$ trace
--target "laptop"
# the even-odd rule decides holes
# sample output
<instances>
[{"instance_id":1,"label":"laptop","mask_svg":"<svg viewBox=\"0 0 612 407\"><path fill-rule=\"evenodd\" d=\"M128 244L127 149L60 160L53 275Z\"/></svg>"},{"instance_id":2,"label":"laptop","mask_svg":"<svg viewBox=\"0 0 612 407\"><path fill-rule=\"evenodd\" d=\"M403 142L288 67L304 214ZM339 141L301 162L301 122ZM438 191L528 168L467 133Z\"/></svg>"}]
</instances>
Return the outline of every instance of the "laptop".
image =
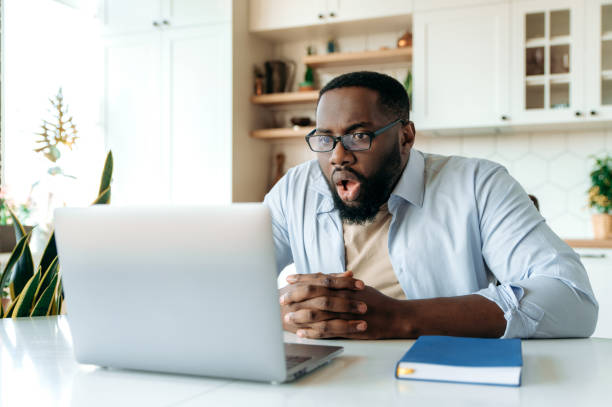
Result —
<instances>
[{"instance_id":1,"label":"laptop","mask_svg":"<svg viewBox=\"0 0 612 407\"><path fill-rule=\"evenodd\" d=\"M60 208L55 211L56 240L64 287L68 323L71 330L76 358L79 362L109 367L274 382L291 381L328 362L343 351L342 347L284 343L276 275L276 267L270 213L264 204L233 204L224 206L177 207L117 207L101 205L84 208Z\"/></svg>"}]
</instances>

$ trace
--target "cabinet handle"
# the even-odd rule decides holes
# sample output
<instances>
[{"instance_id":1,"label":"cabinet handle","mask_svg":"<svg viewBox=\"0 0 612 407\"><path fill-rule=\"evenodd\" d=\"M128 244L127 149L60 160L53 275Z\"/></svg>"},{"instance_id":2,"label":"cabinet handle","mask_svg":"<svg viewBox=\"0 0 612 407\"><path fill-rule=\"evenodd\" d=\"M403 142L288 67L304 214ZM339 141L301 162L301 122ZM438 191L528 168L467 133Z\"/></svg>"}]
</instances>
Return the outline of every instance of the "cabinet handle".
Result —
<instances>
[{"instance_id":1,"label":"cabinet handle","mask_svg":"<svg viewBox=\"0 0 612 407\"><path fill-rule=\"evenodd\" d=\"M330 11L329 16L333 18L334 17L336 17L336 14L333 12L331 12Z\"/></svg>"},{"instance_id":2,"label":"cabinet handle","mask_svg":"<svg viewBox=\"0 0 612 407\"><path fill-rule=\"evenodd\" d=\"M501 118L501 120L505 121L509 120L509 117L505 115L502 115Z\"/></svg>"},{"instance_id":3,"label":"cabinet handle","mask_svg":"<svg viewBox=\"0 0 612 407\"><path fill-rule=\"evenodd\" d=\"M160 25L158 21L153 21L152 25L155 27L159 27L159 25Z\"/></svg>"},{"instance_id":4,"label":"cabinet handle","mask_svg":"<svg viewBox=\"0 0 612 407\"><path fill-rule=\"evenodd\" d=\"M583 114L579 111L576 111L575 114L576 117L579 117Z\"/></svg>"},{"instance_id":5,"label":"cabinet handle","mask_svg":"<svg viewBox=\"0 0 612 407\"><path fill-rule=\"evenodd\" d=\"M164 20L163 19L162 24L167 26L171 24L170 23L168 20Z\"/></svg>"},{"instance_id":6,"label":"cabinet handle","mask_svg":"<svg viewBox=\"0 0 612 407\"><path fill-rule=\"evenodd\" d=\"M597 115L597 112L595 110L591 110L590 113L591 116L593 116Z\"/></svg>"},{"instance_id":7,"label":"cabinet handle","mask_svg":"<svg viewBox=\"0 0 612 407\"><path fill-rule=\"evenodd\" d=\"M324 19L325 16L322 14L318 14L318 18L321 20Z\"/></svg>"}]
</instances>

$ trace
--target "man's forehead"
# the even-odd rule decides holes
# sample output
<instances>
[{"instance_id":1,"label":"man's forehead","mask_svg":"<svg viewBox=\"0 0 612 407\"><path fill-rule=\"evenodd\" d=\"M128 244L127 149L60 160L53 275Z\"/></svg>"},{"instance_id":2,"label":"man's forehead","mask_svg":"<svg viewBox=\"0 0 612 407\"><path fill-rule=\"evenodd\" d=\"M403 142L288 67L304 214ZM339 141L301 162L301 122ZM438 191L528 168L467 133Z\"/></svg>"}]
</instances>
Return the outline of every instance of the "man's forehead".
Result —
<instances>
[{"instance_id":1,"label":"man's forehead","mask_svg":"<svg viewBox=\"0 0 612 407\"><path fill-rule=\"evenodd\" d=\"M320 99L317 108L316 116L318 128L325 127L333 127L344 126L359 122L369 122L373 123L379 121L382 114L378 101L378 93L371 89L359 87L348 87L330 90L323 94Z\"/></svg>"}]
</instances>

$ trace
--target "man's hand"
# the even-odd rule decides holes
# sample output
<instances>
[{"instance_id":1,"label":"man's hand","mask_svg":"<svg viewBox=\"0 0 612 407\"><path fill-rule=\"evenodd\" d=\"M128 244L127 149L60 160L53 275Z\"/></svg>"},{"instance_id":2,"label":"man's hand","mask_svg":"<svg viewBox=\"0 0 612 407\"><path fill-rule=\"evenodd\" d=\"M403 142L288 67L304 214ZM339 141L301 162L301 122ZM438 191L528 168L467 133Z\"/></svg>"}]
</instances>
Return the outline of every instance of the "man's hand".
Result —
<instances>
[{"instance_id":1,"label":"man's hand","mask_svg":"<svg viewBox=\"0 0 612 407\"><path fill-rule=\"evenodd\" d=\"M285 329L294 332L300 337L319 338L340 337L366 339L375 339L392 336L390 329L394 324L395 314L393 310L399 309L400 302L384 295L371 287L366 287L362 281L353 278L353 273L349 271L341 274L309 274L288 276L287 280L290 284L281 290L282 317Z\"/></svg>"}]
</instances>

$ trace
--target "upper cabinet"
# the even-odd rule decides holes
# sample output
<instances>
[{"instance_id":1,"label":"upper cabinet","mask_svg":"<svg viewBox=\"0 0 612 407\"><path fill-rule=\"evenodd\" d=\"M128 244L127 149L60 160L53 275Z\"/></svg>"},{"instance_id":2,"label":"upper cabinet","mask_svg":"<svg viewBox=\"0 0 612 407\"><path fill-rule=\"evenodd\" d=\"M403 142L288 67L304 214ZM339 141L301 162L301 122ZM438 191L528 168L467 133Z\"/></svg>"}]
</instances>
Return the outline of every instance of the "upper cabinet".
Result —
<instances>
[{"instance_id":1,"label":"upper cabinet","mask_svg":"<svg viewBox=\"0 0 612 407\"><path fill-rule=\"evenodd\" d=\"M327 23L338 23L384 17L394 17L400 15L409 15L412 11L412 0L389 0L374 3L370 0L321 0L299 1L273 0L249 0L250 30L255 32L321 25Z\"/></svg>"},{"instance_id":2,"label":"upper cabinet","mask_svg":"<svg viewBox=\"0 0 612 407\"><path fill-rule=\"evenodd\" d=\"M104 25L104 34L109 35L144 32L155 28L184 27L221 22L231 22L232 2L224 0L106 0L100 3L99 13Z\"/></svg>"},{"instance_id":3,"label":"upper cabinet","mask_svg":"<svg viewBox=\"0 0 612 407\"><path fill-rule=\"evenodd\" d=\"M512 122L521 124L559 122L570 122L582 119L585 114L584 91L585 45L584 4L582 0L539 0L537 1L516 1L513 5L513 40L512 108Z\"/></svg>"},{"instance_id":4,"label":"upper cabinet","mask_svg":"<svg viewBox=\"0 0 612 407\"><path fill-rule=\"evenodd\" d=\"M447 129L498 125L506 120L509 114L508 82L509 78L509 2L456 9L445 9L414 14L413 48L413 75L414 81L413 116L417 130L434 129Z\"/></svg>"},{"instance_id":5,"label":"upper cabinet","mask_svg":"<svg viewBox=\"0 0 612 407\"><path fill-rule=\"evenodd\" d=\"M612 0L589 0L585 9L586 33L586 61L590 61L585 68L586 93L585 114L592 120L600 120L612 117Z\"/></svg>"}]
</instances>

